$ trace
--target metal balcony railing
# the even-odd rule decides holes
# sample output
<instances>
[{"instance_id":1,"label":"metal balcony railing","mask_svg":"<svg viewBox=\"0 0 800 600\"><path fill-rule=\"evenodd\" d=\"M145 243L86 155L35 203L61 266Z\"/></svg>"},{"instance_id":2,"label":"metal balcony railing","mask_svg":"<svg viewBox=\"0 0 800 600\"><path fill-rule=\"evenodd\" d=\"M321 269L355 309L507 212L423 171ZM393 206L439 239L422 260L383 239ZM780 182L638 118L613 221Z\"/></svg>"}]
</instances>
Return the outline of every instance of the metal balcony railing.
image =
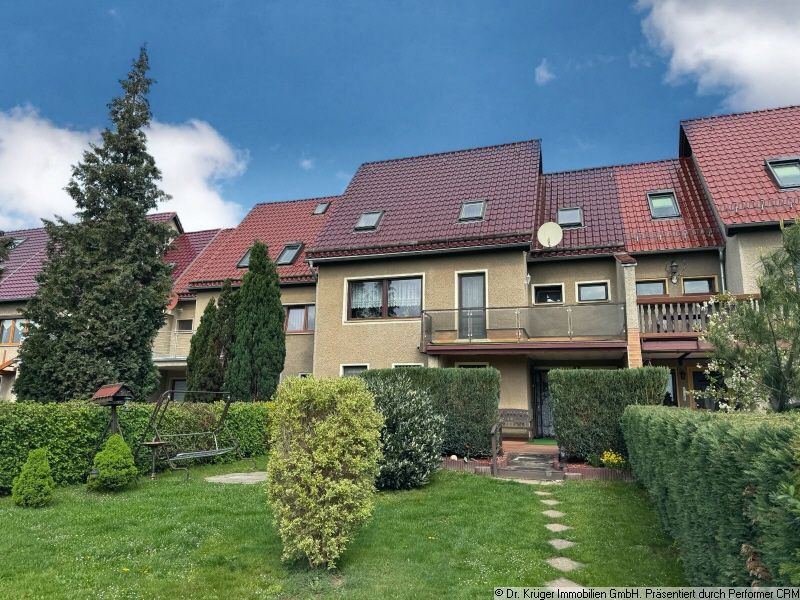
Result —
<instances>
[{"instance_id":1,"label":"metal balcony railing","mask_svg":"<svg viewBox=\"0 0 800 600\"><path fill-rule=\"evenodd\" d=\"M622 304L604 303L600 304L546 305L495 308L427 310L422 314L422 345L433 344L487 343L520 343L540 340L544 341L551 340L571 341L577 339L623 339L625 332L625 310Z\"/></svg>"}]
</instances>

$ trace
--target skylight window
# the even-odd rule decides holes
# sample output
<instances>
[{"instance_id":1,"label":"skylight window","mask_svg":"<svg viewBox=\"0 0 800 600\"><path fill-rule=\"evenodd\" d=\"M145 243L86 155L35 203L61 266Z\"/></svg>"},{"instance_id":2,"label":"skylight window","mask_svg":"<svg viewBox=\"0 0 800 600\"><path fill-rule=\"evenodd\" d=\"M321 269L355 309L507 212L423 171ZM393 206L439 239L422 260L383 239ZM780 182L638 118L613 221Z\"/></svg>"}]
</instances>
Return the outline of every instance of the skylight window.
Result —
<instances>
[{"instance_id":1,"label":"skylight window","mask_svg":"<svg viewBox=\"0 0 800 600\"><path fill-rule=\"evenodd\" d=\"M377 229L383 215L383 211L369 211L361 214L354 228L355 231L368 231Z\"/></svg>"},{"instance_id":2,"label":"skylight window","mask_svg":"<svg viewBox=\"0 0 800 600\"><path fill-rule=\"evenodd\" d=\"M565 227L579 227L583 226L583 217L582 208L576 207L570 208L562 208L558 210L558 214L557 221L560 226Z\"/></svg>"},{"instance_id":3,"label":"skylight window","mask_svg":"<svg viewBox=\"0 0 800 600\"><path fill-rule=\"evenodd\" d=\"M329 207L330 203L331 202L322 202L317 204L313 212L313 215L320 215L325 213Z\"/></svg>"},{"instance_id":4,"label":"skylight window","mask_svg":"<svg viewBox=\"0 0 800 600\"><path fill-rule=\"evenodd\" d=\"M21 245L24 241L25 243L25 238L16 238L12 240L10 247L10 249L14 249Z\"/></svg>"},{"instance_id":5,"label":"skylight window","mask_svg":"<svg viewBox=\"0 0 800 600\"><path fill-rule=\"evenodd\" d=\"M647 194L651 215L653 219L672 218L679 217L680 214L675 195L673 191L666 191L662 192L652 192Z\"/></svg>"},{"instance_id":6,"label":"skylight window","mask_svg":"<svg viewBox=\"0 0 800 600\"><path fill-rule=\"evenodd\" d=\"M459 221L465 222L468 221L479 221L484 219L485 209L486 204L484 200L476 200L474 201L466 201L462 203L459 217Z\"/></svg>"},{"instance_id":7,"label":"skylight window","mask_svg":"<svg viewBox=\"0 0 800 600\"><path fill-rule=\"evenodd\" d=\"M249 263L251 252L252 251L248 249L246 253L242 258L237 265L238 268L247 268L249 267Z\"/></svg>"},{"instance_id":8,"label":"skylight window","mask_svg":"<svg viewBox=\"0 0 800 600\"><path fill-rule=\"evenodd\" d=\"M302 243L289 243L291 244L286 244L278 257L276 261L276 265L288 265L293 263L302 248Z\"/></svg>"},{"instance_id":9,"label":"skylight window","mask_svg":"<svg viewBox=\"0 0 800 600\"><path fill-rule=\"evenodd\" d=\"M768 160L767 164L777 184L782 188L791 188L800 187L800 158L793 158L782 160Z\"/></svg>"}]
</instances>

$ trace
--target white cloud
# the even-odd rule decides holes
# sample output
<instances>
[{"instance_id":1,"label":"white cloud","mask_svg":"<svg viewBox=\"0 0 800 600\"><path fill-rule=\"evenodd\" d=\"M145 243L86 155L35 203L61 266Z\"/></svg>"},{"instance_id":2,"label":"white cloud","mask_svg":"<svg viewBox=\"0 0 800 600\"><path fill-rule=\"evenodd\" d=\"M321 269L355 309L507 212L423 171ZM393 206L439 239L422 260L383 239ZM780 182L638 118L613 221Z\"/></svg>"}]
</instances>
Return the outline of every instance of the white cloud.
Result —
<instances>
[{"instance_id":1,"label":"white cloud","mask_svg":"<svg viewBox=\"0 0 800 600\"><path fill-rule=\"evenodd\" d=\"M688 78L696 80L699 93L726 93L726 109L743 110L800 103L800 77L791 62L800 52L800 3L795 0L774 0L768 3L747 0L639 0L639 9L650 10L643 20L643 28L651 44L669 57L668 82L676 83Z\"/></svg>"},{"instance_id":2,"label":"white cloud","mask_svg":"<svg viewBox=\"0 0 800 600\"><path fill-rule=\"evenodd\" d=\"M69 218L75 210L74 204L64 190L71 174L71 166L80 160L89 142L99 142L99 130L82 131L58 126L40 115L34 108L27 106L0 112L0 229L9 229L40 226L40 218L50 218L56 214ZM176 210L187 230L236 225L242 212L240 206L224 199L220 193L219 184L242 173L246 167L247 155L233 148L209 123L193 120L182 124L153 123L148 133L148 146L162 172L161 188L174 197L170 201L159 206L158 211Z\"/></svg>"},{"instance_id":3,"label":"white cloud","mask_svg":"<svg viewBox=\"0 0 800 600\"><path fill-rule=\"evenodd\" d=\"M535 81L537 85L542 86L546 84L555 78L554 74L551 70L548 63L547 59L543 58L539 65L535 69L534 73L535 77Z\"/></svg>"},{"instance_id":4,"label":"white cloud","mask_svg":"<svg viewBox=\"0 0 800 600\"><path fill-rule=\"evenodd\" d=\"M299 165L302 170L308 171L313 169L315 165L314 159L308 158L303 158L299 161Z\"/></svg>"}]
</instances>

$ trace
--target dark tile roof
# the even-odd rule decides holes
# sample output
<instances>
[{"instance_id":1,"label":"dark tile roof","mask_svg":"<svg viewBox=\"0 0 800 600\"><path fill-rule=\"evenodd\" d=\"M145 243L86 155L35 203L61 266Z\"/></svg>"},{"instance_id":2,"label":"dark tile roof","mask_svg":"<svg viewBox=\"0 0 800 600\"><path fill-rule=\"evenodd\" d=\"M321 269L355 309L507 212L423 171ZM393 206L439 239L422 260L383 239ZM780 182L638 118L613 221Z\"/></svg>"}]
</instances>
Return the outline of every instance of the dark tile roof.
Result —
<instances>
[{"instance_id":1,"label":"dark tile roof","mask_svg":"<svg viewBox=\"0 0 800 600\"><path fill-rule=\"evenodd\" d=\"M722 237L717 227L709 204L689 159L667 160L543 175L541 203L538 213L536 227L547 221L556 221L558 208L582 206L584 215L584 228L565 228L562 242L555 248L543 249L534 235L532 246L532 257L542 257L609 254L620 252L634 253L717 247L723 244ZM646 193L666 189L675 191L680 214L678 218L652 219Z\"/></svg>"},{"instance_id":2,"label":"dark tile roof","mask_svg":"<svg viewBox=\"0 0 800 600\"><path fill-rule=\"evenodd\" d=\"M495 146L368 163L361 166L339 202L333 207L325 229L321 231L308 255L313 258L319 257L387 253L503 244L528 240L532 229L541 163L539 141L535 140ZM485 218L481 221L459 222L459 214L463 201L486 200ZM385 211L376 231L353 232L360 214L369 211Z\"/></svg>"},{"instance_id":3,"label":"dark tile roof","mask_svg":"<svg viewBox=\"0 0 800 600\"><path fill-rule=\"evenodd\" d=\"M192 289L219 287L226 278L239 283L247 270L236 266L255 241L259 240L267 244L271 258L275 260L287 243L296 242L304 243L304 247L291 265L277 267L279 275L283 283L301 283L314 281L314 273L305 259L306 247L318 236L338 200L338 196L259 204L254 207L236 228L222 230L216 237L202 255L178 280L176 287L178 294L187 294ZM330 202L331 206L322 215L313 215L314 208L321 202Z\"/></svg>"},{"instance_id":4,"label":"dark tile roof","mask_svg":"<svg viewBox=\"0 0 800 600\"><path fill-rule=\"evenodd\" d=\"M726 226L777 221L796 217L800 209L800 189L782 190L776 185L765 165L765 160L789 156L800 157L800 106L795 106L745 113L718 116L682 121L681 127L699 167L720 218ZM682 144L682 154L688 154L689 148Z\"/></svg>"},{"instance_id":5,"label":"dark tile roof","mask_svg":"<svg viewBox=\"0 0 800 600\"><path fill-rule=\"evenodd\" d=\"M23 241L10 252L9 259L0 265L0 301L24 301L34 296L38 288L36 278L42 268L46 258L47 237L44 227L24 230L9 231L4 235ZM175 238L173 246L165 255L164 262L175 263L172 279L176 280L180 275L213 238L219 230L210 230L197 232L182 233ZM165 223L175 219L179 226L176 213L159 213L146 216L152 222Z\"/></svg>"}]
</instances>

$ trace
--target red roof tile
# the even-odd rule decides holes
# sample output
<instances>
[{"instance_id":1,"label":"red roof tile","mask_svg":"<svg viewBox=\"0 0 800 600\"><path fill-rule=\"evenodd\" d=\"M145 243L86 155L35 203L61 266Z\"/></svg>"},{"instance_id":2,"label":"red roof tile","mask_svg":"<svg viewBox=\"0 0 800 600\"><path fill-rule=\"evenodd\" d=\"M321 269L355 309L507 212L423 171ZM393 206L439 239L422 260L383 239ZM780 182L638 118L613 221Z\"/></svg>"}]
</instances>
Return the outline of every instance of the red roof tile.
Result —
<instances>
[{"instance_id":1,"label":"red roof tile","mask_svg":"<svg viewBox=\"0 0 800 600\"><path fill-rule=\"evenodd\" d=\"M238 283L247 271L236 266L257 239L268 245L270 257L275 260L287 243L296 242L304 243L304 247L291 265L277 267L282 283L314 282L314 273L305 259L306 248L317 236L327 221L329 215L336 205L337 196L310 199L259 204L252 209L238 227L221 231L198 260L179 278L175 288L179 294L188 294L192 288L218 287L226 278ZM327 211L320 215L313 215L314 208L323 201L332 203Z\"/></svg>"},{"instance_id":2,"label":"red roof tile","mask_svg":"<svg viewBox=\"0 0 800 600\"><path fill-rule=\"evenodd\" d=\"M11 238L23 240L10 253L8 260L0 265L0 301L26 300L34 296L38 288L36 278L41 270L46 259L47 236L44 227L25 230L9 231L4 234ZM173 247L164 255L165 262L174 263L173 280L177 278L205 247L219 230L209 230L197 232L183 233L174 238ZM175 213L159 213L146 216L151 222L166 223L173 219L180 225Z\"/></svg>"},{"instance_id":3,"label":"red roof tile","mask_svg":"<svg viewBox=\"0 0 800 600\"><path fill-rule=\"evenodd\" d=\"M633 253L714 247L720 247L723 243L710 207L689 159L674 159L662 161L600 168L543 175L542 200L537 219L537 227L546 221L557 221L557 208L583 207L584 228L564 228L564 238L556 248L542 249L534 234L532 249L535 256L541 257L608 254L623 251ZM674 190L681 217L665 219L652 219L646 193L666 189Z\"/></svg>"},{"instance_id":4,"label":"red roof tile","mask_svg":"<svg viewBox=\"0 0 800 600\"><path fill-rule=\"evenodd\" d=\"M173 242L172 247L164 254L164 262L175 264L172 275L173 280L177 280L185 270L208 245L220 231L219 229L208 230L185 233L178 236Z\"/></svg>"},{"instance_id":5,"label":"red roof tile","mask_svg":"<svg viewBox=\"0 0 800 600\"><path fill-rule=\"evenodd\" d=\"M751 112L683 121L681 127L699 167L719 216L726 226L753 223L773 222L796 217L800 211L800 188L780 190L769 173L764 162L769 159L800 155L800 106ZM688 154L688 149L684 146L681 153Z\"/></svg>"},{"instance_id":6,"label":"red roof tile","mask_svg":"<svg viewBox=\"0 0 800 600\"><path fill-rule=\"evenodd\" d=\"M532 228L541 162L539 141L534 140L503 145L368 163L361 166L338 203L334 206L326 227L321 231L308 254L313 257L354 255L430 249L507 243L511 240L529 239ZM481 221L459 222L459 214L463 201L486 199L485 219ZM376 231L353 232L354 227L361 213L384 210L383 217Z\"/></svg>"}]
</instances>

